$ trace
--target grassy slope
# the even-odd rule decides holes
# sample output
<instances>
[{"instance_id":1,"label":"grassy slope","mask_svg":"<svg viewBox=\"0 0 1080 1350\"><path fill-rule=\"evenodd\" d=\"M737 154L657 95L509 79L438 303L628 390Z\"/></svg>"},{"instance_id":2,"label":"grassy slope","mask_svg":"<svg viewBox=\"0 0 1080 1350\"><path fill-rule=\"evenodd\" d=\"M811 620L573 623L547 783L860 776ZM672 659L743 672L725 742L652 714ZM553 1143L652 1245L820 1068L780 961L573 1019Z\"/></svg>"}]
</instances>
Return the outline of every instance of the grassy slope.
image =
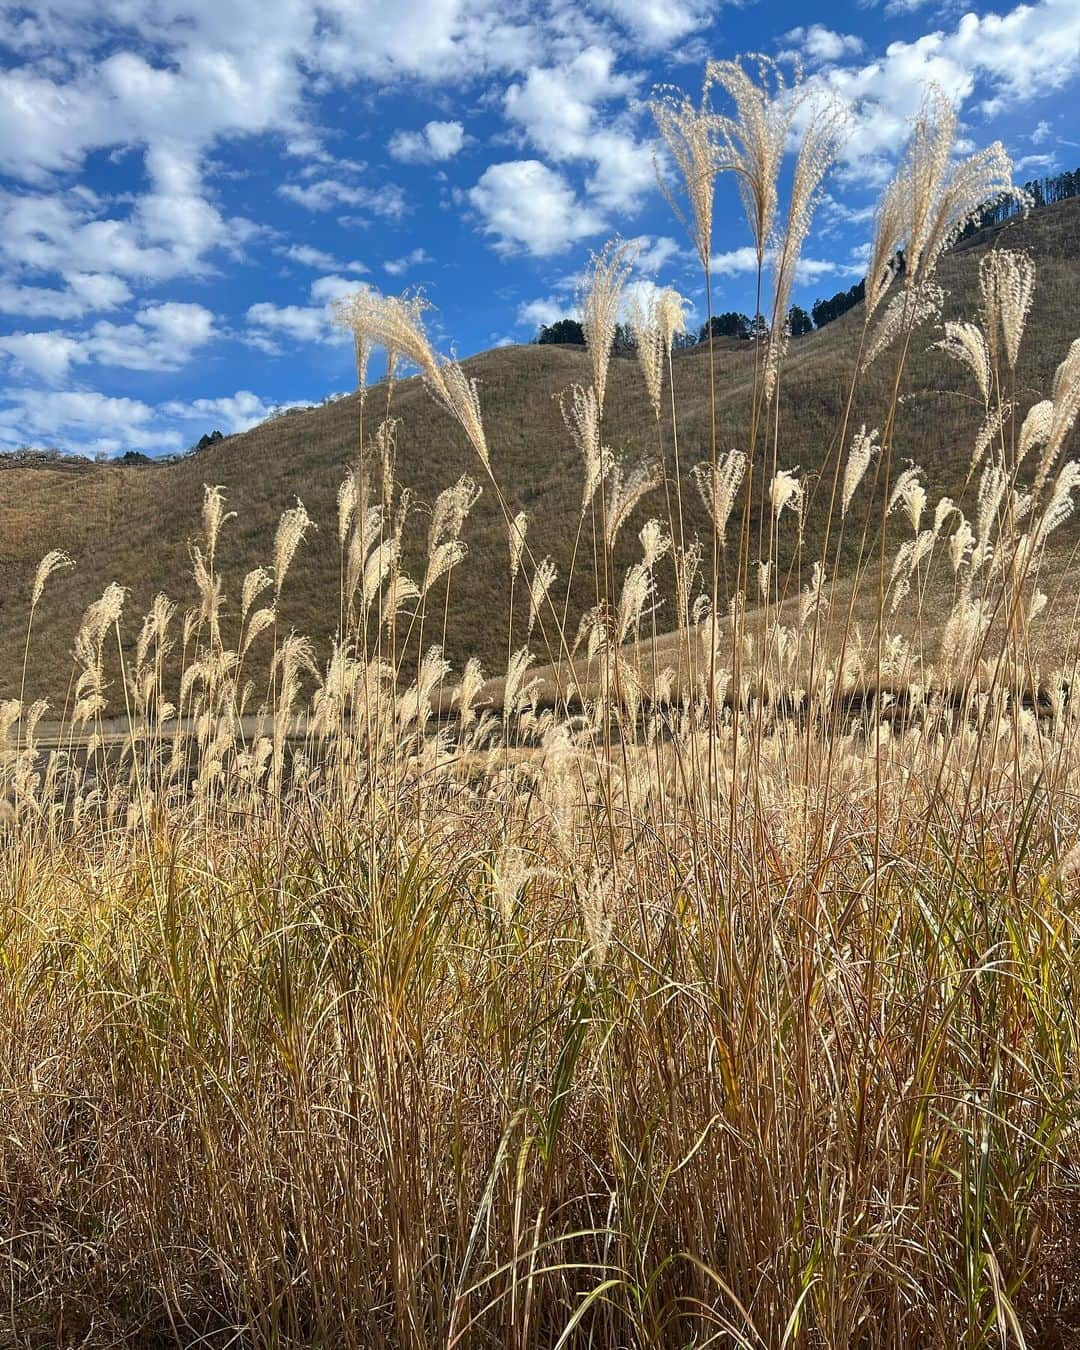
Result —
<instances>
[{"instance_id":1,"label":"grassy slope","mask_svg":"<svg viewBox=\"0 0 1080 1350\"><path fill-rule=\"evenodd\" d=\"M323 641L336 625L339 587L334 498L344 470L355 456L357 400L351 398L263 425L176 464L147 468L91 467L80 470L10 468L0 471L0 697L17 691L30 582L38 559L50 547L66 548L78 561L77 571L54 579L39 612L31 659L33 692L62 697L70 664L68 654L80 613L111 579L130 587L130 628L160 588L187 604L192 594L186 541L196 532L203 483L223 483L239 518L226 527L219 556L234 602L244 570L269 559L277 517L298 493L321 528L299 554L286 588L282 621ZM589 382L589 359L577 348L530 347L496 349L466 363L478 379L495 473L513 510L523 506L531 516L530 544L537 557L550 552L565 578L578 517L581 471L554 400L572 381ZM939 278L950 293L948 317L972 316L977 302L977 260L988 243L1031 248L1040 264L1036 296L1020 371L1018 399L1024 409L1048 388L1052 373L1077 331L1075 297L1080 289L1080 202L1069 201L968 241L943 261ZM780 465L813 474L826 463L840 418L862 320L861 306L833 324L790 345L780 397ZM975 407L947 391L968 390L960 370L943 370L940 356L924 356L932 335L923 332L916 343L896 440L896 464L912 459L928 468L931 502L944 491L970 502L973 490L964 486ZM504 658L507 579L505 533L499 508L489 487L465 527L472 556L454 575L447 646L455 665L474 652L496 671ZM399 384L393 406L400 425L397 473L422 505L464 471L483 477L461 434L416 380ZM612 362L605 439L615 451L631 455L656 449L655 426L632 358ZM708 364L702 351L679 354L675 372L683 469L708 455ZM717 343L718 427L721 448L745 444L752 355L746 343ZM861 383L852 423L879 424L888 401L894 359L886 354ZM649 514L664 515L662 491L638 511L621 538L622 565L637 557L636 529ZM591 596L591 563L580 565L569 631ZM683 491L689 530L707 533L705 516L691 483ZM414 561L425 548L426 521L416 516L407 549ZM814 548L821 513L810 512L807 543ZM383 391L371 391L368 424L377 418Z\"/></svg>"}]
</instances>

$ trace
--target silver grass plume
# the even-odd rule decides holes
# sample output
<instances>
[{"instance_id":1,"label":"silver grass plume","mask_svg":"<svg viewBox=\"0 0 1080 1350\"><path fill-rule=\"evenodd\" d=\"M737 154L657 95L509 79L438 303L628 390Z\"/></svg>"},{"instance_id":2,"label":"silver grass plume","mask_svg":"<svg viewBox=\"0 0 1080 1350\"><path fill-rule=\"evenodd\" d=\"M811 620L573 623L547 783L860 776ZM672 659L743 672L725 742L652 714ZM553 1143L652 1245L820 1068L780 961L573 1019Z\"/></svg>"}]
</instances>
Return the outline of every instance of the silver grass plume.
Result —
<instances>
[{"instance_id":1,"label":"silver grass plume","mask_svg":"<svg viewBox=\"0 0 1080 1350\"><path fill-rule=\"evenodd\" d=\"M636 352L648 395L656 417L660 417L664 362L669 355L675 335L685 332L685 299L670 286L661 290L652 288L644 298L639 290L632 293L627 304L628 324L635 341Z\"/></svg>"},{"instance_id":2,"label":"silver grass plume","mask_svg":"<svg viewBox=\"0 0 1080 1350\"><path fill-rule=\"evenodd\" d=\"M660 88L649 106L658 130L678 169L689 205L691 218L688 222L670 190L664 183L657 166L657 177L662 191L677 216L687 227L703 268L707 272L710 266L715 178L720 167L713 138L716 117L708 109L709 81L707 76L700 103L697 107L682 91Z\"/></svg>"},{"instance_id":3,"label":"silver grass plume","mask_svg":"<svg viewBox=\"0 0 1080 1350\"><path fill-rule=\"evenodd\" d=\"M365 401L367 391L366 382L367 369L372 349L377 340L374 336L375 322L378 316L378 307L382 298L369 288L360 288L354 293L336 300L332 307L333 320L336 325L350 331L353 337L357 387L361 404Z\"/></svg>"},{"instance_id":4,"label":"silver grass plume","mask_svg":"<svg viewBox=\"0 0 1080 1350\"><path fill-rule=\"evenodd\" d=\"M777 206L777 180L791 125L805 94L800 88L802 71L796 70L793 86L789 86L777 64L765 56L756 56L757 79L745 72L740 60L708 61L706 76L707 85L719 85L735 105L735 116L715 116L713 125L721 143L717 152L720 169L734 171L760 263L771 243Z\"/></svg>"},{"instance_id":5,"label":"silver grass plume","mask_svg":"<svg viewBox=\"0 0 1080 1350\"><path fill-rule=\"evenodd\" d=\"M610 471L606 515L606 544L609 549L613 548L618 534L639 502L652 490L658 486L661 480L659 469L655 462L644 458L627 473L621 461L616 462Z\"/></svg>"},{"instance_id":6,"label":"silver grass plume","mask_svg":"<svg viewBox=\"0 0 1080 1350\"><path fill-rule=\"evenodd\" d=\"M999 342L1003 343L1007 363L1010 369L1015 369L1028 315L1032 304L1036 271L1034 262L1028 255L1017 251L993 249L980 260L980 285L983 301L983 321L992 356L996 358Z\"/></svg>"},{"instance_id":7,"label":"silver grass plume","mask_svg":"<svg viewBox=\"0 0 1080 1350\"><path fill-rule=\"evenodd\" d=\"M529 597L528 632L531 635L552 586L557 577L557 570L550 557L546 557L537 565L530 582Z\"/></svg>"},{"instance_id":8,"label":"silver grass plume","mask_svg":"<svg viewBox=\"0 0 1080 1350\"><path fill-rule=\"evenodd\" d=\"M581 511L584 516L597 491L610 469L612 460L609 452L602 448L600 438L600 409L595 389L591 386L587 389L575 383L568 392L559 396L560 409L566 426L583 460L584 476Z\"/></svg>"},{"instance_id":9,"label":"silver grass plume","mask_svg":"<svg viewBox=\"0 0 1080 1350\"><path fill-rule=\"evenodd\" d=\"M283 512L275 535L273 565L275 598L279 596L289 568L299 546L303 540L308 529L314 526L302 502L298 497L296 506Z\"/></svg>"},{"instance_id":10,"label":"silver grass plume","mask_svg":"<svg viewBox=\"0 0 1080 1350\"><path fill-rule=\"evenodd\" d=\"M358 504L358 486L355 473L350 472L340 484L337 496L337 513L339 545L344 546L347 541Z\"/></svg>"},{"instance_id":11,"label":"silver grass plume","mask_svg":"<svg viewBox=\"0 0 1080 1350\"><path fill-rule=\"evenodd\" d=\"M1035 491L1041 489L1063 445L1066 436L1074 424L1080 411L1080 337L1073 342L1065 359L1058 367L1054 379L1051 394L1053 409L1046 441L1035 482Z\"/></svg>"},{"instance_id":12,"label":"silver grass plume","mask_svg":"<svg viewBox=\"0 0 1080 1350\"><path fill-rule=\"evenodd\" d=\"M220 486L204 485L204 495L202 513L204 536L206 541L209 564L213 566L220 529L226 521L236 517L236 512L225 512L224 489Z\"/></svg>"},{"instance_id":13,"label":"silver grass plume","mask_svg":"<svg viewBox=\"0 0 1080 1350\"><path fill-rule=\"evenodd\" d=\"M598 407L602 413L605 399L606 382L623 289L637 256L639 246L633 241L612 241L606 243L599 255L593 254L587 271L580 299L582 325L593 368L593 381Z\"/></svg>"},{"instance_id":14,"label":"silver grass plume","mask_svg":"<svg viewBox=\"0 0 1080 1350\"><path fill-rule=\"evenodd\" d=\"M660 521L654 518L647 521L639 533L639 539L642 545L645 565L651 569L661 559L665 556L672 546L672 539L663 527Z\"/></svg>"},{"instance_id":15,"label":"silver grass plume","mask_svg":"<svg viewBox=\"0 0 1080 1350\"><path fill-rule=\"evenodd\" d=\"M511 580L516 579L521 563L526 541L528 518L526 511L519 511L511 522L509 528L509 555Z\"/></svg>"},{"instance_id":16,"label":"silver grass plume","mask_svg":"<svg viewBox=\"0 0 1080 1350\"><path fill-rule=\"evenodd\" d=\"M967 367L973 376L979 389L985 409L989 407L991 396L992 360L990 347L982 330L977 324L947 321L945 325L945 337L931 346L930 350L940 350L952 359Z\"/></svg>"},{"instance_id":17,"label":"silver grass plume","mask_svg":"<svg viewBox=\"0 0 1080 1350\"><path fill-rule=\"evenodd\" d=\"M846 110L837 100L823 100L811 108L797 159L792 182L787 226L776 250L774 269L773 320L769 335L764 374L764 395L767 401L772 398L788 334L787 317L791 293L802 248L808 235L824 177L836 158L846 126Z\"/></svg>"},{"instance_id":18,"label":"silver grass plume","mask_svg":"<svg viewBox=\"0 0 1080 1350\"><path fill-rule=\"evenodd\" d=\"M869 466L871 459L877 448L878 430L874 429L868 434L864 423L853 440L845 468L842 486L841 503L841 517L846 516L852 500Z\"/></svg>"},{"instance_id":19,"label":"silver grass plume","mask_svg":"<svg viewBox=\"0 0 1080 1350\"><path fill-rule=\"evenodd\" d=\"M43 595L45 587L50 579L57 571L75 566L73 559L64 550L54 549L46 553L39 563L36 571L32 589L30 605L32 610L36 609Z\"/></svg>"},{"instance_id":20,"label":"silver grass plume","mask_svg":"<svg viewBox=\"0 0 1080 1350\"><path fill-rule=\"evenodd\" d=\"M804 498L803 485L796 476L797 468L791 471L781 470L775 474L770 484L769 495L775 518L778 522L785 508L793 511L800 523Z\"/></svg>"},{"instance_id":21,"label":"silver grass plume","mask_svg":"<svg viewBox=\"0 0 1080 1350\"><path fill-rule=\"evenodd\" d=\"M702 500L712 519L718 537L722 540L740 487L744 477L748 461L745 452L733 449L720 457L714 466L704 461L694 466L692 474Z\"/></svg>"}]
</instances>

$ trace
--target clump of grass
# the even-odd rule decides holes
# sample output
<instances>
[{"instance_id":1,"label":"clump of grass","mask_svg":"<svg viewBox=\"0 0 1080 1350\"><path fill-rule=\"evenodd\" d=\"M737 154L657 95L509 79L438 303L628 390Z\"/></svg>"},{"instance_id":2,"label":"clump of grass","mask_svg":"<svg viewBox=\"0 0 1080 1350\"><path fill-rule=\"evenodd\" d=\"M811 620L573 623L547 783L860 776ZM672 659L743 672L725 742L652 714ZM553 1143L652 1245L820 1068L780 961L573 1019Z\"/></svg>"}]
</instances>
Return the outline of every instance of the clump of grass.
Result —
<instances>
[{"instance_id":1,"label":"clump of grass","mask_svg":"<svg viewBox=\"0 0 1080 1350\"><path fill-rule=\"evenodd\" d=\"M932 97L878 216L864 330L835 444L831 499L796 466L762 414L786 358L778 340L754 383L750 443L713 453L693 471L712 524L708 539L686 538L670 359L682 305L669 291L633 316L657 454L629 468L602 444L608 356L628 254L616 244L597 259L587 304L593 384L568 390L561 407L584 467L577 539L595 599L574 636L540 519L510 508L474 384L427 339L420 300L362 294L338 315L354 333L361 386L373 347L414 364L467 437L505 520L510 593L504 677L487 681L475 659L455 678L445 655L449 606L481 484L465 474L425 505L398 482L393 379L337 495L335 524L319 532L299 501L282 516L269 561L234 579L221 561L233 519L222 488L207 486L188 610L161 594L126 648L118 581L89 608L76 638L71 707L58 723L25 696L0 706L0 1195L6 1336L14 1343L405 1346L1020 1346L1072 1332L1078 1074L1076 836L1080 823L1074 644L1040 649L1049 540L1075 511L1080 467L1064 454L1080 401L1076 343L1016 436L1007 428L1034 278L1030 259L997 253L983 267L983 313L946 327L941 350L966 365L984 418L964 496L931 498L932 478L910 465L891 475L903 364L929 305L939 253L986 191L1011 187L999 150L955 161L951 110ZM710 68L709 86L735 98L735 117L665 101L657 113L691 199L698 250L707 271L715 174L739 174L780 311L836 124L813 119L785 235L775 238L776 176L798 93L735 68ZM318 547L337 557L339 624L328 660L278 620L285 583ZM847 426L879 306L896 364L891 397L853 437ZM860 540L850 571L830 574L832 528ZM811 511L825 512L822 556L804 560L803 529ZM51 552L37 571L27 635L45 584L68 560ZM621 570L614 550L634 520L641 555ZM405 569L403 538L425 532L423 569ZM939 630L922 617L933 592L946 597Z\"/></svg>"}]
</instances>

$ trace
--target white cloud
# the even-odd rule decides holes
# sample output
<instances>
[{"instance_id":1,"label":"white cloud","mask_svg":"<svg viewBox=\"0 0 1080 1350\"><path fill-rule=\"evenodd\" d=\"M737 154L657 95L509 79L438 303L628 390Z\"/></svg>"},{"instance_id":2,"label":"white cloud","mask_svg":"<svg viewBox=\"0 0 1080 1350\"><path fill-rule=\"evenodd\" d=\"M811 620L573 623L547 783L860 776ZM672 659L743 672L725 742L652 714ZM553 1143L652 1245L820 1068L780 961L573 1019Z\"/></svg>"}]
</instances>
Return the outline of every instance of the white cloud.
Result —
<instances>
[{"instance_id":1,"label":"white cloud","mask_svg":"<svg viewBox=\"0 0 1080 1350\"><path fill-rule=\"evenodd\" d=\"M934 81L958 104L966 104L982 91L975 107L985 117L995 116L1005 108L1060 89L1080 74L1080 7L1072 0L1041 0L1032 4L1018 4L1005 15L965 13L953 31L932 31L910 42L889 43L884 55L860 66L831 66L818 78L842 95L854 110L852 133L843 152L850 174L869 184L883 179L906 139L910 120L918 111L927 82Z\"/></svg>"},{"instance_id":2,"label":"white cloud","mask_svg":"<svg viewBox=\"0 0 1080 1350\"><path fill-rule=\"evenodd\" d=\"M755 271L757 264L757 250L749 244L730 251L713 253L710 260L710 271L713 275L732 276Z\"/></svg>"},{"instance_id":3,"label":"white cloud","mask_svg":"<svg viewBox=\"0 0 1080 1350\"><path fill-rule=\"evenodd\" d=\"M664 48L708 24L720 6L720 0L595 0L596 7L610 13L650 47Z\"/></svg>"},{"instance_id":4,"label":"white cloud","mask_svg":"<svg viewBox=\"0 0 1080 1350\"><path fill-rule=\"evenodd\" d=\"M276 406L248 390L188 402L173 400L154 406L132 398L110 397L94 391L71 390L43 392L38 390L8 389L0 391L0 448L10 449L23 444L54 445L63 450L110 455L133 449L155 454L183 449L196 430L215 426L229 435L244 431L267 420ZM305 405L287 402L284 407Z\"/></svg>"},{"instance_id":5,"label":"white cloud","mask_svg":"<svg viewBox=\"0 0 1080 1350\"><path fill-rule=\"evenodd\" d=\"M653 275L662 272L671 262L683 256L684 251L677 241L669 236L655 236L643 235L633 241L639 249L636 265L638 272Z\"/></svg>"},{"instance_id":6,"label":"white cloud","mask_svg":"<svg viewBox=\"0 0 1080 1350\"><path fill-rule=\"evenodd\" d=\"M87 360L79 342L59 332L46 332L16 333L0 337L0 351L7 354L16 370L23 374L36 376L50 383L66 378L72 364Z\"/></svg>"},{"instance_id":7,"label":"white cloud","mask_svg":"<svg viewBox=\"0 0 1080 1350\"><path fill-rule=\"evenodd\" d=\"M283 340L304 344L344 342L344 333L333 325L332 301L357 291L363 284L342 276L332 275L316 279L310 287L308 305L279 305L272 302L261 302L251 305L245 313L249 328L245 341L270 355L281 355Z\"/></svg>"},{"instance_id":8,"label":"white cloud","mask_svg":"<svg viewBox=\"0 0 1080 1350\"><path fill-rule=\"evenodd\" d=\"M119 278L108 274L74 273L65 278L67 284L65 289L0 282L0 312L34 318L51 318L66 319L79 318L89 312L114 309L131 299L131 291L127 284Z\"/></svg>"},{"instance_id":9,"label":"white cloud","mask_svg":"<svg viewBox=\"0 0 1080 1350\"><path fill-rule=\"evenodd\" d=\"M392 184L384 184L377 187L364 187L352 186L333 179L324 179L304 184L283 184L277 189L280 195L314 212L325 212L340 206L356 207L364 212L392 219L400 217L405 210L405 198L400 188Z\"/></svg>"},{"instance_id":10,"label":"white cloud","mask_svg":"<svg viewBox=\"0 0 1080 1350\"><path fill-rule=\"evenodd\" d=\"M338 275L329 275L317 279L310 288L310 297L313 302L325 304L345 296L351 295L364 288L364 284L358 282L352 278L348 278Z\"/></svg>"},{"instance_id":11,"label":"white cloud","mask_svg":"<svg viewBox=\"0 0 1080 1350\"><path fill-rule=\"evenodd\" d=\"M596 211L577 199L571 187L562 176L538 160L517 160L494 164L488 167L468 194L469 203L482 219L485 232L496 236L499 251L510 253L522 249L537 256L549 256L563 251L578 240L597 233L604 228L604 220Z\"/></svg>"},{"instance_id":12,"label":"white cloud","mask_svg":"<svg viewBox=\"0 0 1080 1350\"><path fill-rule=\"evenodd\" d=\"M837 61L846 56L856 55L862 51L864 44L859 37L836 32L819 23L813 23L807 27L801 26L794 28L784 35L784 41L794 44L797 51L812 63L821 64Z\"/></svg>"},{"instance_id":13,"label":"white cloud","mask_svg":"<svg viewBox=\"0 0 1080 1350\"><path fill-rule=\"evenodd\" d=\"M578 311L576 306L569 306L566 301L553 296L534 299L519 305L516 316L516 326L536 331L543 326L547 326L563 318L577 317Z\"/></svg>"},{"instance_id":14,"label":"white cloud","mask_svg":"<svg viewBox=\"0 0 1080 1350\"><path fill-rule=\"evenodd\" d=\"M1051 127L1049 122L1045 120L1040 120L1036 125L1030 136L1031 142L1037 146L1045 142L1051 134Z\"/></svg>"},{"instance_id":15,"label":"white cloud","mask_svg":"<svg viewBox=\"0 0 1080 1350\"><path fill-rule=\"evenodd\" d=\"M177 430L153 426L156 410L139 400L106 396L94 391L0 390L0 446L11 448L24 444L57 445L63 449L111 455L127 449L166 451L179 449L184 441Z\"/></svg>"},{"instance_id":16,"label":"white cloud","mask_svg":"<svg viewBox=\"0 0 1080 1350\"><path fill-rule=\"evenodd\" d=\"M395 276L402 275L415 266L434 261L423 247L417 247L402 257L384 262L383 267L388 274Z\"/></svg>"},{"instance_id":17,"label":"white cloud","mask_svg":"<svg viewBox=\"0 0 1080 1350\"><path fill-rule=\"evenodd\" d=\"M463 124L457 120L441 121L434 120L426 123L421 131L398 130L390 139L389 151L394 158L406 163L429 163L444 162L454 157L464 147L465 137Z\"/></svg>"},{"instance_id":18,"label":"white cloud","mask_svg":"<svg viewBox=\"0 0 1080 1350\"><path fill-rule=\"evenodd\" d=\"M0 351L6 352L18 369L54 383L66 378L72 364L95 364L131 370L177 370L213 337L214 314L199 304L167 302L139 309L133 322L121 324L100 320L87 331L70 334L57 331L13 334L0 338Z\"/></svg>"},{"instance_id":19,"label":"white cloud","mask_svg":"<svg viewBox=\"0 0 1080 1350\"><path fill-rule=\"evenodd\" d=\"M1038 153L1023 156L1015 161L1013 167L1015 175L1032 174L1036 177L1050 173L1057 167L1058 161L1056 155L1052 153Z\"/></svg>"},{"instance_id":20,"label":"white cloud","mask_svg":"<svg viewBox=\"0 0 1080 1350\"><path fill-rule=\"evenodd\" d=\"M608 48L592 44L563 65L530 68L524 82L511 84L504 95L504 111L531 144L557 162L584 161L595 166L587 184L591 195L606 209L631 209L655 184L652 144L636 141L624 117L607 126L598 124L598 109L612 100L624 100L636 91L638 80L614 70L615 54Z\"/></svg>"},{"instance_id":21,"label":"white cloud","mask_svg":"<svg viewBox=\"0 0 1080 1350\"><path fill-rule=\"evenodd\" d=\"M185 422L198 422L205 425L211 424L226 434L234 434L245 431L267 420L276 405L267 404L262 398L247 390L241 390L232 395L213 398L200 398L188 403L173 401L163 404L158 411L162 415ZM287 404L283 406L304 406L296 404Z\"/></svg>"}]
</instances>

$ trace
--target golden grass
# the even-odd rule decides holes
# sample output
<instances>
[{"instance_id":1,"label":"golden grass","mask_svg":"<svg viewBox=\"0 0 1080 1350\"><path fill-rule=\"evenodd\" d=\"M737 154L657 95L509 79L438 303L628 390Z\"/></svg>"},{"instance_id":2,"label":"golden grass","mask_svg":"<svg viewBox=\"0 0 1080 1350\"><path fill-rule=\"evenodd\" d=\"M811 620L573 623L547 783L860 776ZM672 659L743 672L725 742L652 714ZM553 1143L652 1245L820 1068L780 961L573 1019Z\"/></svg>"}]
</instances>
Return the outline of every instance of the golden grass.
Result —
<instances>
[{"instance_id":1,"label":"golden grass","mask_svg":"<svg viewBox=\"0 0 1080 1350\"><path fill-rule=\"evenodd\" d=\"M932 102L880 217L876 257L916 240L919 265L870 289L880 303L787 352L776 324L763 352L717 348L661 363L662 382L604 351L499 353L473 367L572 383L574 458L540 455L520 378L481 387L430 349L417 307L371 296L346 308L362 373L374 342L413 355L442 411L431 421L417 383L364 393L365 432L339 482L344 439L359 409L336 405L308 424L337 429L308 455L303 510L284 501L290 427L277 424L167 470L81 474L85 504L111 501L122 538L94 536L116 567L85 590L95 557L20 569L27 606L5 621L0 747L0 1344L557 1348L565 1347L1046 1347L1074 1342L1080 1325L1076 1208L1080 1155L1080 721L1076 703L1078 567L1067 532L1080 481L1067 449L1080 399L1080 347L1057 337L1041 282L1021 341L1024 264L992 262L946 338L967 392L931 423L903 390L950 355L922 350L939 283L978 274L982 255L942 252L1002 157L954 157L950 118ZM753 213L774 212L767 151L788 94L723 73L738 92L733 121L693 123L694 154L754 151ZM180 567L180 498L204 507L188 556L190 608L147 594L141 624L118 580L151 586ZM604 254L587 308L601 337L618 309L619 253ZM18 476L24 530L40 526L51 475ZM72 497L57 492L48 544L79 554ZM225 463L267 486L247 503L215 486ZM64 591L84 608L69 661L56 627ZM478 632L499 681L448 655ZM904 463L909 444L945 441L923 476ZM1025 371L1038 367L1051 396L1035 413ZM414 455L412 418L448 457ZM709 216L698 180L688 183L699 235ZM530 474L502 481L508 441ZM893 344L864 372L881 321ZM623 428L635 429L634 458L614 460ZM795 210L785 267L806 224ZM405 418L395 450L383 414Z\"/></svg>"}]
</instances>

